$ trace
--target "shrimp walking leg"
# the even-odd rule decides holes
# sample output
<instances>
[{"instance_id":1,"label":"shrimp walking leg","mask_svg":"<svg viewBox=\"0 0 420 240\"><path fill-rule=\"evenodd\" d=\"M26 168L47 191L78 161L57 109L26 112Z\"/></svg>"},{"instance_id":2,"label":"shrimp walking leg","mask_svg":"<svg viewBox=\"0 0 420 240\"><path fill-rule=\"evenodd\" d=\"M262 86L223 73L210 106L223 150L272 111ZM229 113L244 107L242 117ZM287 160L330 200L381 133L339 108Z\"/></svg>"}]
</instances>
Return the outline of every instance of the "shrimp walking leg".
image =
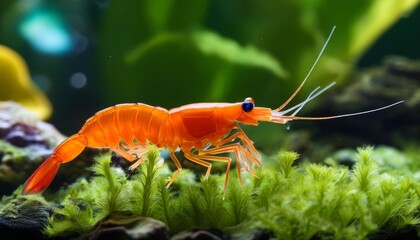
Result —
<instances>
[{"instance_id":1,"label":"shrimp walking leg","mask_svg":"<svg viewBox=\"0 0 420 240\"><path fill-rule=\"evenodd\" d=\"M227 169L227 175L229 172L231 162L231 158L227 157L216 156L206 155L197 155L190 153L186 153L185 156L187 158L191 161L192 161L207 168L206 174L205 175L205 179L207 180L210 174L212 165L211 163L205 161L205 160L210 161L214 161L225 162L228 164Z\"/></svg>"},{"instance_id":2,"label":"shrimp walking leg","mask_svg":"<svg viewBox=\"0 0 420 240\"><path fill-rule=\"evenodd\" d=\"M132 171L135 169L141 164L145 161L146 157L143 155L141 156L140 157L136 162L129 167L129 170Z\"/></svg>"},{"instance_id":3,"label":"shrimp walking leg","mask_svg":"<svg viewBox=\"0 0 420 240\"><path fill-rule=\"evenodd\" d=\"M244 165L247 169L252 175L256 175L255 174L252 169L252 168L249 167L249 163L248 160L250 160L254 163L258 165L260 164L250 152L245 148L237 143L233 143L235 144L226 145L213 148L206 150L200 152L200 154L204 154L208 155L219 154L230 152L234 152L237 158L237 161Z\"/></svg>"},{"instance_id":4,"label":"shrimp walking leg","mask_svg":"<svg viewBox=\"0 0 420 240\"><path fill-rule=\"evenodd\" d=\"M127 160L131 162L136 160L137 158L137 157L129 153L125 150L120 148L121 147L112 147L111 150L125 158Z\"/></svg>"},{"instance_id":5,"label":"shrimp walking leg","mask_svg":"<svg viewBox=\"0 0 420 240\"><path fill-rule=\"evenodd\" d=\"M248 161L249 158L253 162L257 161L256 160L252 154L248 152L245 148L237 143L236 143L228 145L220 146L213 148L205 150L199 152L200 158L202 154L204 158L205 157L209 155L220 154L229 152L233 152L235 154L237 162L238 168L238 176L241 183L242 185L242 180L240 172L240 168L241 168L243 164L247 171L252 174L252 175L257 177L256 173L254 171L250 165ZM225 185L225 190L227 185L230 169L230 157L228 163L228 164L226 172ZM216 161L216 159L208 159L211 160ZM215 156L210 156L213 157L217 157Z\"/></svg>"},{"instance_id":6,"label":"shrimp walking leg","mask_svg":"<svg viewBox=\"0 0 420 240\"><path fill-rule=\"evenodd\" d=\"M129 170L133 170L138 167L141 163L143 163L145 159L144 155L147 151L148 149L147 147L143 145L138 145L140 146L135 146L126 150L123 146L115 147L111 148L111 150L120 155L126 159L131 162L136 161L136 162L129 167Z\"/></svg>"},{"instance_id":7,"label":"shrimp walking leg","mask_svg":"<svg viewBox=\"0 0 420 240\"><path fill-rule=\"evenodd\" d=\"M226 175L224 187L224 190L226 190L229 172L230 172L231 158L227 157L217 156L205 155L201 155L201 151L198 156L191 153L186 153L185 156L190 160L196 163L205 167L207 167L205 178L207 180L209 176L212 167L211 163L204 161L205 160L210 161L214 161L223 162L227 163Z\"/></svg>"},{"instance_id":8,"label":"shrimp walking leg","mask_svg":"<svg viewBox=\"0 0 420 240\"><path fill-rule=\"evenodd\" d=\"M179 161L175 155L174 153L176 149L171 149L170 152L170 156L175 165L176 165L177 169L177 170L173 175L169 181L166 187L169 187L177 177L181 171L182 169L182 167Z\"/></svg>"},{"instance_id":9,"label":"shrimp walking leg","mask_svg":"<svg viewBox=\"0 0 420 240\"><path fill-rule=\"evenodd\" d=\"M245 133L240 127L238 123L236 123L236 127L240 134L239 133L238 139L239 137L244 144L244 146L254 158L251 158L255 160L256 161L252 161L256 164L261 167L262 166L260 162L261 160L261 158L258 152L255 148L252 141L249 139Z\"/></svg>"},{"instance_id":10,"label":"shrimp walking leg","mask_svg":"<svg viewBox=\"0 0 420 240\"><path fill-rule=\"evenodd\" d=\"M220 141L219 141L212 143L215 147L219 147L232 142L233 141L237 139L241 140L243 144L241 145L252 157L250 158L253 162L259 166L261 166L260 162L261 158L259 154L255 148L252 142L246 135L242 129L240 128L239 124L236 123L236 127L235 128L239 131L235 133ZM207 150L207 149L203 150L201 151L203 152ZM238 161L237 165L241 164ZM237 159L239 159L238 156Z\"/></svg>"},{"instance_id":11,"label":"shrimp walking leg","mask_svg":"<svg viewBox=\"0 0 420 240\"><path fill-rule=\"evenodd\" d=\"M189 160L193 162L202 166L206 167L207 169L205 176L206 181L207 180L211 171L211 167L212 167L211 163L209 163L201 159L200 158L200 157L194 154L187 152L188 153L184 153L185 157Z\"/></svg>"},{"instance_id":12,"label":"shrimp walking leg","mask_svg":"<svg viewBox=\"0 0 420 240\"><path fill-rule=\"evenodd\" d=\"M141 145L138 144L128 149L127 152L132 155L137 156L137 160L138 159L146 153L149 149L147 144Z\"/></svg>"},{"instance_id":13,"label":"shrimp walking leg","mask_svg":"<svg viewBox=\"0 0 420 240\"><path fill-rule=\"evenodd\" d=\"M128 144L121 140L118 146L116 147L111 147L111 150L125 158L127 160L131 162L132 162L139 159L147 152L148 148L149 147L145 144L137 144L139 143Z\"/></svg>"}]
</instances>

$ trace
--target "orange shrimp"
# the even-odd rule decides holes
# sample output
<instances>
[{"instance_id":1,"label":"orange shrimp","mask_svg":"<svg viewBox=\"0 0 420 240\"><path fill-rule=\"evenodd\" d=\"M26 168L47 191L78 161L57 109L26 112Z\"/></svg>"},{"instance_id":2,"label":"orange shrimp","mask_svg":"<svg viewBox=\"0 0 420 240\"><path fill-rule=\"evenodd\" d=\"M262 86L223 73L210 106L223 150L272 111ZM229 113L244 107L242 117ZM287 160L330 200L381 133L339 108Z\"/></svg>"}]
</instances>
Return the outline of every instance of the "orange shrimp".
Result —
<instances>
[{"instance_id":1,"label":"orange shrimp","mask_svg":"<svg viewBox=\"0 0 420 240\"><path fill-rule=\"evenodd\" d=\"M98 112L85 123L79 132L71 136L59 145L48 159L30 176L24 185L23 193L28 194L41 192L50 185L61 164L72 161L87 147L94 148L109 148L129 161L134 162L129 169L134 169L144 161L148 143L152 143L160 148L168 148L172 160L178 168L168 182L168 186L173 182L182 170L181 164L174 153L180 149L188 160L208 168L204 176L208 179L212 166L210 161L223 162L227 164L224 187L226 191L231 162L231 158L218 154L231 152L235 154L239 179L241 181L241 171L245 170L254 175L253 165L261 166L259 154L238 123L249 125L258 125L258 121L264 121L284 124L292 120L321 120L358 115L381 110L398 104L402 101L377 109L362 112L326 117L300 117L296 115L307 103L335 84L333 83L322 89L317 88L302 102L286 110L282 111L301 89L318 61L328 42L333 32L332 31L321 51L305 79L286 102L276 109L256 107L253 98L246 98L243 102L231 103L198 103L183 106L169 110L140 103L115 105ZM285 114L294 111L289 115Z\"/></svg>"}]
</instances>

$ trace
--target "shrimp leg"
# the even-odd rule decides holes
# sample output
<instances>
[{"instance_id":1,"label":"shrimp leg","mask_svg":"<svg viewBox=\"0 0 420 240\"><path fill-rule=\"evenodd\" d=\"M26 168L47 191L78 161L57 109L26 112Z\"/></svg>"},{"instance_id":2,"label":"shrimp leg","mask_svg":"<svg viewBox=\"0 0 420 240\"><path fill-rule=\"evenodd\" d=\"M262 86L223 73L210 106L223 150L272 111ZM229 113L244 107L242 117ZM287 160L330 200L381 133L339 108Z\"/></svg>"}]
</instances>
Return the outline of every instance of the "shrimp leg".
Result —
<instances>
[{"instance_id":1,"label":"shrimp leg","mask_svg":"<svg viewBox=\"0 0 420 240\"><path fill-rule=\"evenodd\" d=\"M239 145L244 148L243 150L247 151L252 157L250 158L253 162L259 166L261 166L260 160L261 160L260 156L257 151L253 145L252 141L249 139L240 127L236 122L236 129L239 131L220 141L214 142L211 144L215 147L220 147L224 145L233 141L234 140L239 138L242 141L243 145ZM206 148L199 151L203 153L210 149ZM215 149L216 148L211 148L211 149Z\"/></svg>"},{"instance_id":2,"label":"shrimp leg","mask_svg":"<svg viewBox=\"0 0 420 240\"><path fill-rule=\"evenodd\" d=\"M254 176L257 177L256 173L253 170L249 165L247 159L251 159L251 161L255 162L256 160L253 155L248 152L243 146L239 145L239 143L233 143L235 144L226 145L217 147L203 151L199 152L199 154L208 155L220 154L224 153L233 152L235 155L238 163L242 164L243 163L248 171ZM226 174L226 182L227 182L230 169L227 169ZM241 167L240 165L239 168Z\"/></svg>"},{"instance_id":3,"label":"shrimp leg","mask_svg":"<svg viewBox=\"0 0 420 240\"><path fill-rule=\"evenodd\" d=\"M244 144L244 148L254 157L250 159L260 167L262 166L260 162L261 160L261 158L258 152L255 148L252 141L249 139L238 123L234 123L236 124L236 127L240 134L239 133L238 138L240 138Z\"/></svg>"},{"instance_id":4,"label":"shrimp leg","mask_svg":"<svg viewBox=\"0 0 420 240\"><path fill-rule=\"evenodd\" d=\"M145 159L144 155L147 151L148 149L146 145L140 145L127 149L120 145L121 146L115 147L111 147L111 150L125 158L127 160L131 162L135 161L137 161L128 168L132 171L136 168L142 163L143 163Z\"/></svg>"},{"instance_id":5,"label":"shrimp leg","mask_svg":"<svg viewBox=\"0 0 420 240\"><path fill-rule=\"evenodd\" d=\"M227 164L227 175L229 172L231 162L231 158L229 157L216 156L206 155L200 155L201 152L197 155L190 153L185 153L185 157L194 162L207 168L207 170L205 175L205 179L207 180L210 174L212 165L211 163L204 161L205 160L211 161L226 162Z\"/></svg>"},{"instance_id":6,"label":"shrimp leg","mask_svg":"<svg viewBox=\"0 0 420 240\"><path fill-rule=\"evenodd\" d=\"M240 127L238 123L235 123L236 127L235 127L238 131L222 140L214 142L212 142L213 148L205 148L199 151L199 157L202 159L217 161L218 157L215 159L209 159L210 155L219 154L229 152L234 152L236 159L236 163L238 171L238 176L240 184L242 184L241 170L244 168L254 176L257 177L256 173L253 170L249 165L247 159L249 159L258 166L262 166L260 162L261 158L254 146L252 142L246 135ZM224 157L223 161L228 163L228 167L226 172L225 187L228 181L228 177L230 169L230 163L231 159L228 160ZM240 139L243 144L236 143L228 144L236 139ZM206 180L210 171L211 165L208 168L206 175ZM199 164L208 167L207 163L201 164L203 163L195 162ZM194 154L191 158L194 158ZM195 160L188 158L193 161Z\"/></svg>"},{"instance_id":7,"label":"shrimp leg","mask_svg":"<svg viewBox=\"0 0 420 240\"><path fill-rule=\"evenodd\" d=\"M168 183L166 187L168 188L173 182L177 177L181 171L182 169L182 167L179 161L175 155L174 152L177 150L175 149L170 149L170 156L175 165L176 165L177 169L177 170L173 175Z\"/></svg>"},{"instance_id":8,"label":"shrimp leg","mask_svg":"<svg viewBox=\"0 0 420 240\"><path fill-rule=\"evenodd\" d=\"M141 155L138 159L137 157L137 161L129 167L129 170L132 171L135 169L141 164L145 161L146 157L143 155L145 154Z\"/></svg>"},{"instance_id":9,"label":"shrimp leg","mask_svg":"<svg viewBox=\"0 0 420 240\"><path fill-rule=\"evenodd\" d=\"M200 155L202 152L199 153L199 155L197 155L187 152L189 153L185 153L185 157L187 158L191 161L203 166L207 168L207 170L205 176L205 180L207 180L210 174L211 169L212 165L211 163L204 161L205 160L211 161L226 162L227 164L226 172L226 176L224 186L224 193L226 190L228 180L228 176L230 171L231 159L230 157L215 156L207 155Z\"/></svg>"},{"instance_id":10,"label":"shrimp leg","mask_svg":"<svg viewBox=\"0 0 420 240\"><path fill-rule=\"evenodd\" d=\"M124 149L123 149L120 147L112 147L111 150L125 158L127 160L131 162L136 160L137 158L136 156L131 154Z\"/></svg>"}]
</instances>

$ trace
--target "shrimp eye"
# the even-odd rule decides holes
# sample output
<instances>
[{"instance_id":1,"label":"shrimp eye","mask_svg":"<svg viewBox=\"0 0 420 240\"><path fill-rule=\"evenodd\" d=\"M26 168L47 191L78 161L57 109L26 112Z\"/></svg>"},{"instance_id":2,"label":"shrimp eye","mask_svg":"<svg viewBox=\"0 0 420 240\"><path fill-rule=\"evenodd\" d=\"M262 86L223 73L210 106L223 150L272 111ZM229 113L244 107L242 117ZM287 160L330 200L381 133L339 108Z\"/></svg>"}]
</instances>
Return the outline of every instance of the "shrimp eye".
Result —
<instances>
[{"instance_id":1,"label":"shrimp eye","mask_svg":"<svg viewBox=\"0 0 420 240\"><path fill-rule=\"evenodd\" d=\"M254 103L250 101L245 101L242 103L242 107L243 111L248 112L252 111L254 107Z\"/></svg>"}]
</instances>

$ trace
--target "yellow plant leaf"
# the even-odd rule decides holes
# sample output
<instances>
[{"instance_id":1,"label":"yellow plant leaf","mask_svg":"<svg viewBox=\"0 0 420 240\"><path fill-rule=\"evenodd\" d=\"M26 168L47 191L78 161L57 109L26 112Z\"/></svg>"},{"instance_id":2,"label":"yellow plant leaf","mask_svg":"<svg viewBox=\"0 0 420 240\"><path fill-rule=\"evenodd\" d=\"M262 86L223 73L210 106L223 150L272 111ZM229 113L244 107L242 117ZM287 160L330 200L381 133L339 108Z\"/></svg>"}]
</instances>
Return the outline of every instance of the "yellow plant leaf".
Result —
<instances>
[{"instance_id":1,"label":"yellow plant leaf","mask_svg":"<svg viewBox=\"0 0 420 240\"><path fill-rule=\"evenodd\" d=\"M25 61L17 52L3 45L0 45L0 101L14 101L19 103L31 110L44 119L48 118L51 114L52 109L51 104L47 98L31 80Z\"/></svg>"}]
</instances>

